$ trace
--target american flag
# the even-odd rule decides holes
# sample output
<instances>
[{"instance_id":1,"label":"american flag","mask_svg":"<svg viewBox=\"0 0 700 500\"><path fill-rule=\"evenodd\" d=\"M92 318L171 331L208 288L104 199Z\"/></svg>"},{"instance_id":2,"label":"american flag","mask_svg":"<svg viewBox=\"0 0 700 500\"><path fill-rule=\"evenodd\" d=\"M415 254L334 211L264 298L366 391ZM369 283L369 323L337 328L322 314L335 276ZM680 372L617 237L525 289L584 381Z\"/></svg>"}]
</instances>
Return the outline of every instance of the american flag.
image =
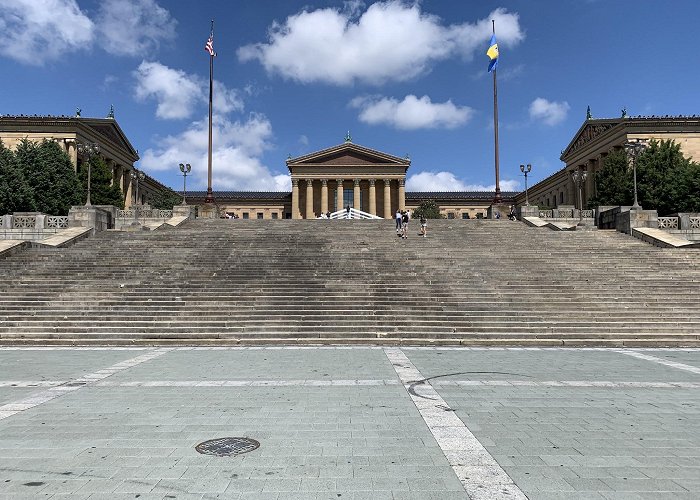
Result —
<instances>
[{"instance_id":1,"label":"american flag","mask_svg":"<svg viewBox=\"0 0 700 500\"><path fill-rule=\"evenodd\" d=\"M213 30L205 45L205 49L209 54L211 56L216 56L216 54L213 48Z\"/></svg>"}]
</instances>

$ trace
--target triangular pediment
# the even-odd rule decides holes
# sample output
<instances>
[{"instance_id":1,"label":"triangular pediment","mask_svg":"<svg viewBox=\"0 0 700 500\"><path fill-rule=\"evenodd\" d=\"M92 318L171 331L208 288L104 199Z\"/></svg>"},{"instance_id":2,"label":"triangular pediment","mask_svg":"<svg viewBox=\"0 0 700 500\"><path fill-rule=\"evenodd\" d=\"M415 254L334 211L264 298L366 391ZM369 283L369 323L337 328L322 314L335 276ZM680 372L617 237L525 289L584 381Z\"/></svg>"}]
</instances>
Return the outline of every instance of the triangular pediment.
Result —
<instances>
[{"instance_id":1,"label":"triangular pediment","mask_svg":"<svg viewBox=\"0 0 700 500\"><path fill-rule=\"evenodd\" d=\"M384 153L352 143L345 143L343 144L288 160L286 165L291 166L314 165L342 166L353 165L386 165L409 166L411 160Z\"/></svg>"},{"instance_id":2,"label":"triangular pediment","mask_svg":"<svg viewBox=\"0 0 700 500\"><path fill-rule=\"evenodd\" d=\"M588 119L583 124L567 147L562 153L561 158L562 160L570 154L575 152L587 144L595 140L600 136L621 123L621 120L615 119Z\"/></svg>"},{"instance_id":3,"label":"triangular pediment","mask_svg":"<svg viewBox=\"0 0 700 500\"><path fill-rule=\"evenodd\" d=\"M112 119L83 119L82 121L97 133L109 140L116 145L136 156L138 156L137 152L130 143L116 121Z\"/></svg>"}]
</instances>

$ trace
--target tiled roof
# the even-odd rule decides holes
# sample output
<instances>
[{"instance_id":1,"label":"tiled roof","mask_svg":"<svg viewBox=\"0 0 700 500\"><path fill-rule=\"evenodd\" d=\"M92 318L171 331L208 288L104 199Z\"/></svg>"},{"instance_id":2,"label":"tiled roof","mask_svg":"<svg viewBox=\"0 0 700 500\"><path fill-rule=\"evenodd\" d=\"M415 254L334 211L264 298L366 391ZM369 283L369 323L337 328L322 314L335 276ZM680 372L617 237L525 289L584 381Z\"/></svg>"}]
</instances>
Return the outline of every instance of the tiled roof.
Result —
<instances>
[{"instance_id":1,"label":"tiled roof","mask_svg":"<svg viewBox=\"0 0 700 500\"><path fill-rule=\"evenodd\" d=\"M406 199L409 200L429 199L444 200L480 199L492 199L495 193L492 191L433 191L429 192L406 192ZM501 191L501 198L514 198L519 192Z\"/></svg>"},{"instance_id":2,"label":"tiled roof","mask_svg":"<svg viewBox=\"0 0 700 500\"><path fill-rule=\"evenodd\" d=\"M406 192L406 200L413 200L434 199L439 200L456 200L469 199L488 200L492 199L494 195L494 191L447 191L443 192L435 191L430 192ZM238 200L258 199L263 200L284 200L291 197L291 192L251 191L215 191L213 194L215 199ZM202 198L206 196L206 191L187 191L187 198ZM502 198L509 199L516 196L518 192L505 191L501 193Z\"/></svg>"},{"instance_id":3,"label":"tiled roof","mask_svg":"<svg viewBox=\"0 0 700 500\"><path fill-rule=\"evenodd\" d=\"M279 191L280 192L270 191L214 191L213 195L215 199L238 200L258 199L263 200L283 200L291 197L291 192ZM206 191L187 191L187 198L204 198L206 195Z\"/></svg>"}]
</instances>

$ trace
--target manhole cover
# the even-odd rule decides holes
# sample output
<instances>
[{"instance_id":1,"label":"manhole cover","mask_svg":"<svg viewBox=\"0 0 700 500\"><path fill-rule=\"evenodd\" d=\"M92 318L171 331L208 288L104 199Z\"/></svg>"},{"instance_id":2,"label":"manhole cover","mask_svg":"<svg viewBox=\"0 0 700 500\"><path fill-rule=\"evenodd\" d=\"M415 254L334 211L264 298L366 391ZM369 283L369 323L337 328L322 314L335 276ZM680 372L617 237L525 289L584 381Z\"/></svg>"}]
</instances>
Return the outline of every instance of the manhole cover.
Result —
<instances>
[{"instance_id":1,"label":"manhole cover","mask_svg":"<svg viewBox=\"0 0 700 500\"><path fill-rule=\"evenodd\" d=\"M242 437L226 437L206 441L199 444L195 447L196 451L202 454L212 455L220 457L240 455L254 450L261 446L259 442L253 439Z\"/></svg>"}]
</instances>

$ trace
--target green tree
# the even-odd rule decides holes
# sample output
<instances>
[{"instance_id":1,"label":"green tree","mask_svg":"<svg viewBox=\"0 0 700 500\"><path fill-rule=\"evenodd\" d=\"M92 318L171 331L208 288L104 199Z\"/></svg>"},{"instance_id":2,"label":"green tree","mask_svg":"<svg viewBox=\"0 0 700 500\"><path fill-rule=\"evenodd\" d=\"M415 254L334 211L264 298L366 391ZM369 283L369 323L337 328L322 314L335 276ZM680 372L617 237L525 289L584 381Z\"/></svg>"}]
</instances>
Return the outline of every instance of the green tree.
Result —
<instances>
[{"instance_id":1,"label":"green tree","mask_svg":"<svg viewBox=\"0 0 700 500\"><path fill-rule=\"evenodd\" d=\"M700 212L700 163L691 162L684 174L676 185L680 193L674 195L679 199L678 212L691 212L696 213Z\"/></svg>"},{"instance_id":2,"label":"green tree","mask_svg":"<svg viewBox=\"0 0 700 500\"><path fill-rule=\"evenodd\" d=\"M612 151L604 158L602 167L595 176L596 190L596 195L589 200L588 204L589 208L604 205L632 205L633 201L633 181L628 160L628 156L624 150Z\"/></svg>"},{"instance_id":3,"label":"green tree","mask_svg":"<svg viewBox=\"0 0 700 500\"><path fill-rule=\"evenodd\" d=\"M0 215L7 214L19 211L35 211L35 204L31 188L22 174L17 165L16 158L12 151L6 148L0 140Z\"/></svg>"},{"instance_id":4,"label":"green tree","mask_svg":"<svg viewBox=\"0 0 700 500\"><path fill-rule=\"evenodd\" d=\"M124 207L124 198L118 183L111 185L112 179L112 173L102 157L95 155L90 158L91 202L94 205L112 205L120 209ZM83 162L80 166L79 172L82 194L82 199L86 199L87 195L87 180L88 162Z\"/></svg>"},{"instance_id":5,"label":"green tree","mask_svg":"<svg viewBox=\"0 0 700 500\"><path fill-rule=\"evenodd\" d=\"M426 200L419 205L413 212L412 217L416 219L423 217L427 219L439 219L443 217L440 211L439 207L434 200Z\"/></svg>"},{"instance_id":6,"label":"green tree","mask_svg":"<svg viewBox=\"0 0 700 500\"><path fill-rule=\"evenodd\" d=\"M163 210L172 210L174 206L180 204L182 201L182 196L171 190L162 189L157 192L154 195L149 201L150 204L153 208Z\"/></svg>"},{"instance_id":7,"label":"green tree","mask_svg":"<svg viewBox=\"0 0 700 500\"><path fill-rule=\"evenodd\" d=\"M52 215L66 215L71 207L80 203L80 184L69 157L54 141L45 140L40 143L33 142L25 139L19 143L15 155L18 168L25 178L33 193L36 210Z\"/></svg>"},{"instance_id":8,"label":"green tree","mask_svg":"<svg viewBox=\"0 0 700 500\"><path fill-rule=\"evenodd\" d=\"M659 141L652 140L637 160L638 199L640 204L646 209L656 209L660 216L682 211L682 207L687 206L688 198L694 195L689 190L689 175L693 170L692 162L683 156L680 145L671 140Z\"/></svg>"}]
</instances>

